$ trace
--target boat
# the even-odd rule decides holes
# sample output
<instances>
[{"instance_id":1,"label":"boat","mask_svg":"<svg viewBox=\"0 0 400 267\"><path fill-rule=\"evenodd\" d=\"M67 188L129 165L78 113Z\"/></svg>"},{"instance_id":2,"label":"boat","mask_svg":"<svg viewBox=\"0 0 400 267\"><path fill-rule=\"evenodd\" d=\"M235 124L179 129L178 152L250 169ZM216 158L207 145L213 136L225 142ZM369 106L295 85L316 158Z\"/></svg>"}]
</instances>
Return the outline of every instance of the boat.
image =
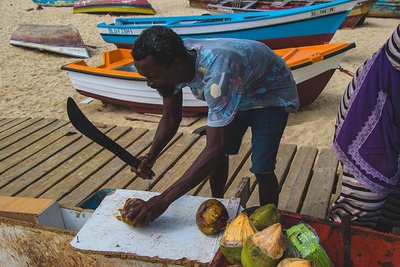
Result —
<instances>
[{"instance_id":1,"label":"boat","mask_svg":"<svg viewBox=\"0 0 400 267\"><path fill-rule=\"evenodd\" d=\"M300 223L305 223L313 228L319 239L319 243L325 251L334 266L339 267L344 267L351 266L355 267L378 266L400 266L400 236L389 233L385 233L361 227L348 225L344 223L337 223L326 220L300 214L282 211L281 217L284 230ZM218 250L213 260L208 266L211 267L221 267L232 266L224 257L220 250Z\"/></svg>"},{"instance_id":2,"label":"boat","mask_svg":"<svg viewBox=\"0 0 400 267\"><path fill-rule=\"evenodd\" d=\"M26 24L21 24L17 29L10 37L10 44L17 46L32 48L43 50L80 58L88 58L89 54L77 29L72 25L48 25Z\"/></svg>"},{"instance_id":3,"label":"boat","mask_svg":"<svg viewBox=\"0 0 400 267\"><path fill-rule=\"evenodd\" d=\"M135 14L153 15L156 13L151 4L146 0L77 0L73 6L73 13L107 13L128 14L126 13Z\"/></svg>"},{"instance_id":4,"label":"boat","mask_svg":"<svg viewBox=\"0 0 400 267\"><path fill-rule=\"evenodd\" d=\"M130 107L136 112L145 113L162 113L162 98L155 90L147 86L145 78L137 73L133 63L133 59L129 49L117 49L102 53L103 60L103 64L99 66L91 67L83 60L78 61L62 66L62 70L67 70L72 85L80 94L100 100L105 103L112 103ZM329 44L273 50L285 60L291 69L297 85L298 94L300 99L300 107L302 108L312 103L320 94L332 76L344 56L346 51L355 47L355 43L343 43L339 44ZM205 102L194 98L189 88L183 88L183 116L195 116L207 112L207 106Z\"/></svg>"},{"instance_id":5,"label":"boat","mask_svg":"<svg viewBox=\"0 0 400 267\"><path fill-rule=\"evenodd\" d=\"M378 0L360 0L362 1L358 1L356 5L351 11L346 18L340 27L341 28L353 28L357 26L359 26L363 24L366 18L369 11L374 5L377 1Z\"/></svg>"},{"instance_id":6,"label":"boat","mask_svg":"<svg viewBox=\"0 0 400 267\"><path fill-rule=\"evenodd\" d=\"M210 3L207 5L207 9L224 13L252 12L258 11L271 10L276 10L296 8L324 3L332 1L333 0L322 0L318 1L308 0L302 0L270 1L260 0L256 1L248 0L223 0L217 3ZM358 0L357 3L347 16L339 28L353 28L357 26L362 25L369 10L373 6L377 0Z\"/></svg>"},{"instance_id":7,"label":"boat","mask_svg":"<svg viewBox=\"0 0 400 267\"><path fill-rule=\"evenodd\" d=\"M368 13L367 16L371 17L392 18L400 18L400 0L378 0L371 8Z\"/></svg>"},{"instance_id":8,"label":"boat","mask_svg":"<svg viewBox=\"0 0 400 267\"><path fill-rule=\"evenodd\" d=\"M104 41L109 43L113 43L119 48L131 48L135 40L144 29L157 25L171 28L183 38L235 38L257 40L262 42L274 49L322 44L329 42L347 15L355 5L356 1L346 0L339 0L328 3L292 9L244 13L224 14L210 14L195 16L158 17L134 18L117 17L113 23L109 24L103 22L98 24L97 27Z\"/></svg>"},{"instance_id":9,"label":"boat","mask_svg":"<svg viewBox=\"0 0 400 267\"><path fill-rule=\"evenodd\" d=\"M53 6L60 7L73 6L76 0L32 0L33 2L34 3L40 6Z\"/></svg>"}]
</instances>

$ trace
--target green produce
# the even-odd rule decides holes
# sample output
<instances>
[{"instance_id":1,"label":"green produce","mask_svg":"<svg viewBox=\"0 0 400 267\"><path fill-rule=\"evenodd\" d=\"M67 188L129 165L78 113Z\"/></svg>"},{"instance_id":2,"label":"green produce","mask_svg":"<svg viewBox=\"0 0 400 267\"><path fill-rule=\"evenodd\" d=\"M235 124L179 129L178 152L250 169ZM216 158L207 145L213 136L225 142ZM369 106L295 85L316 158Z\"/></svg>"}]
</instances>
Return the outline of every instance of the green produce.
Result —
<instances>
[{"instance_id":1,"label":"green produce","mask_svg":"<svg viewBox=\"0 0 400 267\"><path fill-rule=\"evenodd\" d=\"M220 248L225 258L232 264L241 264L241 254L243 245L248 237L252 235L257 232L250 223L248 216L244 213L240 213L226 228L222 237L220 241Z\"/></svg>"},{"instance_id":2,"label":"green produce","mask_svg":"<svg viewBox=\"0 0 400 267\"><path fill-rule=\"evenodd\" d=\"M319 240L313 228L307 224L303 223L299 223L286 230L287 235L300 254L301 258L309 260L313 264L320 267L333 267L333 264L324 250L319 243Z\"/></svg>"},{"instance_id":3,"label":"green produce","mask_svg":"<svg viewBox=\"0 0 400 267\"><path fill-rule=\"evenodd\" d=\"M277 223L259 232L258 232L248 238L245 243L243 247L241 257L241 261L244 267L275 267L278 263L283 254L285 249L284 244L282 229L281 223Z\"/></svg>"},{"instance_id":4,"label":"green produce","mask_svg":"<svg viewBox=\"0 0 400 267\"><path fill-rule=\"evenodd\" d=\"M276 223L281 223L281 214L280 212L274 204L267 204L263 206L262 206L256 210L249 217L252 225L257 231L261 231L266 228Z\"/></svg>"}]
</instances>

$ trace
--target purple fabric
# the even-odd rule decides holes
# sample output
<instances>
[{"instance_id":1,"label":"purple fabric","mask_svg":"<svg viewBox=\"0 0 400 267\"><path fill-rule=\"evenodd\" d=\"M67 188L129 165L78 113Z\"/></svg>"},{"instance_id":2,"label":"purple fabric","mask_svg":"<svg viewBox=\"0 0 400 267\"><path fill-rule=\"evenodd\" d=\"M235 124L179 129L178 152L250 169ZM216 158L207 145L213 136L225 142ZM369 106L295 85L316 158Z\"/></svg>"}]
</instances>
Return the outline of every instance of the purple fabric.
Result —
<instances>
[{"instance_id":1,"label":"purple fabric","mask_svg":"<svg viewBox=\"0 0 400 267\"><path fill-rule=\"evenodd\" d=\"M344 120L337 126L333 148L338 158L354 177L371 191L379 193L400 193L400 187L400 72L390 64L383 47L373 55L354 78L355 90L351 98Z\"/></svg>"}]
</instances>

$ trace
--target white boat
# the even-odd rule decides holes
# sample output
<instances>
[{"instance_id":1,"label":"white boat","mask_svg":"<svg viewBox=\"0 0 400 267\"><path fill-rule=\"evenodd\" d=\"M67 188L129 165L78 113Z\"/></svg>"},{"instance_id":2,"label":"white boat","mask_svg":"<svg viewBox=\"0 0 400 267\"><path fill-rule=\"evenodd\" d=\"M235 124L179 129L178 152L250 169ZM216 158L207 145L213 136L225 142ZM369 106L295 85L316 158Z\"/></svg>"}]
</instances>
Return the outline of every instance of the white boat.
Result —
<instances>
[{"instance_id":1,"label":"white boat","mask_svg":"<svg viewBox=\"0 0 400 267\"><path fill-rule=\"evenodd\" d=\"M138 112L145 113L162 113L162 97L153 89L147 86L146 80L136 72L131 54L129 49L119 49L103 53L103 60L104 64L96 67L88 66L84 60L77 61L63 66L62 69L67 70L73 87L83 95L95 98L107 103L113 103L128 106ZM313 102L320 94L332 76L344 56L346 51L355 47L355 43L343 43L339 44L329 44L273 50L285 59L292 71L296 82L300 101L300 107L306 106ZM207 107L206 102L196 99L192 94L189 88L183 88L183 116L193 116L207 112Z\"/></svg>"}]
</instances>

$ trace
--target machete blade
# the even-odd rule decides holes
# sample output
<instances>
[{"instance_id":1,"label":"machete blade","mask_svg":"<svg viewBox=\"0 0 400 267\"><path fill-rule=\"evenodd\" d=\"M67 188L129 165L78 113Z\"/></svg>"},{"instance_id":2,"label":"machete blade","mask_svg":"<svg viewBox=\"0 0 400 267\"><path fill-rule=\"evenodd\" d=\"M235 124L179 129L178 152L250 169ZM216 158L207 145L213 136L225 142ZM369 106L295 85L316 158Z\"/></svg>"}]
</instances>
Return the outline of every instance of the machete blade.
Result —
<instances>
[{"instance_id":1,"label":"machete blade","mask_svg":"<svg viewBox=\"0 0 400 267\"><path fill-rule=\"evenodd\" d=\"M136 157L131 154L125 149L94 126L81 111L78 106L72 98L68 96L67 105L67 112L71 123L77 130L90 139L100 145L114 154L126 163L131 166L136 168L139 166L140 162ZM151 177L154 177L154 172L150 170L151 174Z\"/></svg>"}]
</instances>

